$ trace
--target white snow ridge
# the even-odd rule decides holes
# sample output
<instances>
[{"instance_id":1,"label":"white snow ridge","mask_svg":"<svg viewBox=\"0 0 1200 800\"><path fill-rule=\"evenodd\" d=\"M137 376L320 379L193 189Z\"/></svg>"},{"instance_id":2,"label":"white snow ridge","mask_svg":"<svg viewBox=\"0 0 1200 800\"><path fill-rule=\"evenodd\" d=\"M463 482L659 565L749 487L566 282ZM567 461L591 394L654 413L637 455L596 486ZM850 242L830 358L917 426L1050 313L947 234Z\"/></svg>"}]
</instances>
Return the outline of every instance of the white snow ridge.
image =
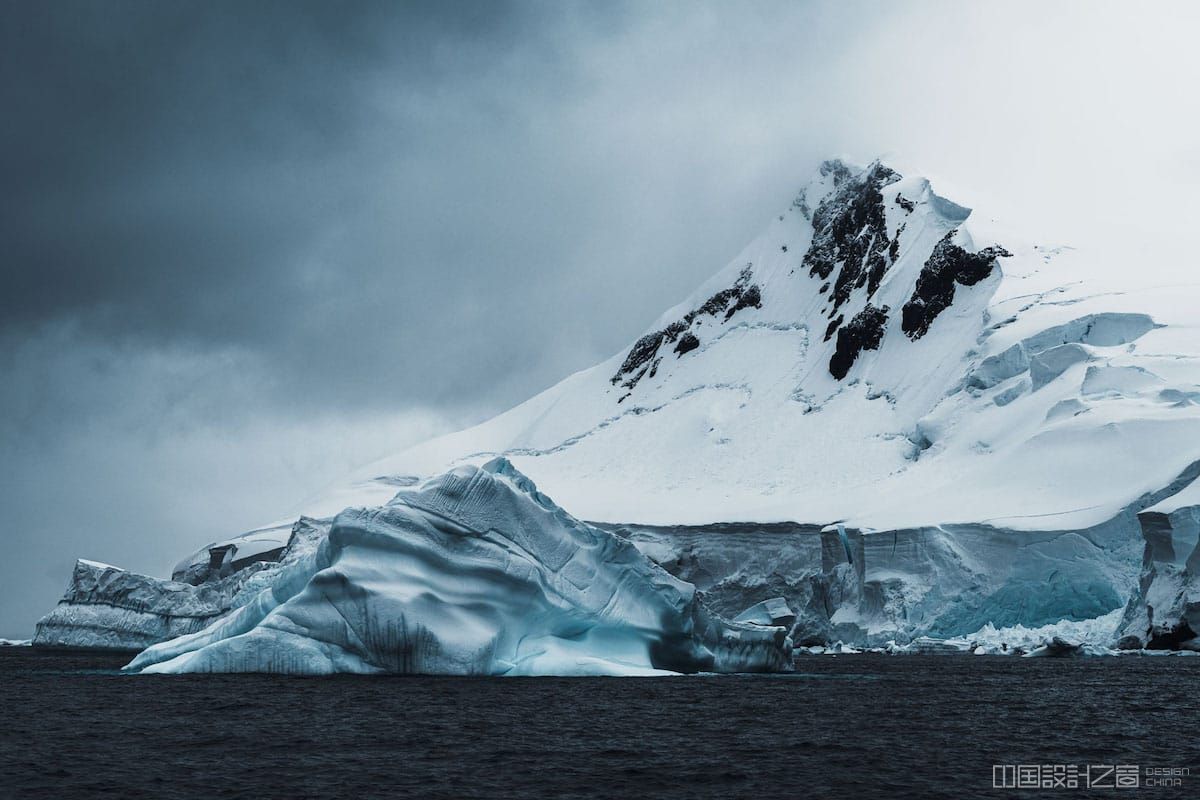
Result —
<instances>
[{"instance_id":1,"label":"white snow ridge","mask_svg":"<svg viewBox=\"0 0 1200 800\"><path fill-rule=\"evenodd\" d=\"M98 578L99 566L80 565L64 602L39 625L38 643L154 645L131 666L147 670L400 671L503 674L778 669L789 659L780 624L798 645L933 649L1009 652L1030 649L1029 635L1060 635L1087 650L1195 647L1200 626L1200 337L1196 329L1197 285L1140 286L1137 265L1110 263L1103 253L1027 243L935 193L929 182L875 163L864 169L830 160L768 228L724 268L622 351L479 426L427 442L368 467L282 522L208 546L179 564L176 583L137 576ZM591 526L578 522L534 490L530 480Z\"/></svg>"}]
</instances>

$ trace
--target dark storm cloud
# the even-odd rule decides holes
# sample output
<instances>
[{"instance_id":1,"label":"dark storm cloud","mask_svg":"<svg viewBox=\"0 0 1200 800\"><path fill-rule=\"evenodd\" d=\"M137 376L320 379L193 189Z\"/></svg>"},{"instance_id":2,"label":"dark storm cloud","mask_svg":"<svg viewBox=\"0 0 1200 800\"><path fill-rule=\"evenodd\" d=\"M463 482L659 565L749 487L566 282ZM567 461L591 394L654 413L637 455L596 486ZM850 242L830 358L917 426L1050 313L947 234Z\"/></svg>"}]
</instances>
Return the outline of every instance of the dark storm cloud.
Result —
<instances>
[{"instance_id":1,"label":"dark storm cloud","mask_svg":"<svg viewBox=\"0 0 1200 800\"><path fill-rule=\"evenodd\" d=\"M776 170L757 205L729 214L724 239L692 235L683 221L721 206L719 185L762 177L769 151L736 155L720 141L752 123L721 102L732 87L753 97L762 81L730 79L753 51L760 14L748 12L749 31L730 31L713 7L564 3L93 3L6 4L1 49L5 117L0 142L4 186L0 222L5 290L0 297L0 339L22 338L66 322L83 342L206 350L243 347L257 374L260 406L349 410L414 405L490 409L517 400L617 348L734 251L741 237L794 187L800 171ZM818 55L838 15L798 9L788 43ZM671 53L680 32L695 39L688 52ZM687 162L705 164L701 173L678 175Z\"/></svg>"},{"instance_id":2,"label":"dark storm cloud","mask_svg":"<svg viewBox=\"0 0 1200 800\"><path fill-rule=\"evenodd\" d=\"M433 220L427 210L437 195L408 164L467 136L453 125L482 126L505 105L505 86L482 86L520 46L523 93L551 74L565 79L551 43L542 40L555 7L525 6L522 13L501 3L433 4L270 4L53 3L6 5L0 44L5 120L0 135L3 184L0 230L6 290L0 296L0 322L8 332L27 332L44 321L77 320L86 335L206 344L252 342L286 365L287 355L271 351L305 345L305 368L319 367L321 355L341 360L346 353L320 345L332 325L364 333L364 315L383 313L408 339L434 321L425 319L440 283L464 266L452 240L463 233L450 219L459 202ZM443 94L482 104L456 120L446 118ZM364 360L386 354L372 347L366 339ZM469 269L487 257L477 252ZM411 387L430 387L428 376Z\"/></svg>"},{"instance_id":3,"label":"dark storm cloud","mask_svg":"<svg viewBox=\"0 0 1200 800\"><path fill-rule=\"evenodd\" d=\"M726 229L696 236L686 220L721 207L719 186L762 178L770 151L736 155L723 141L747 125L719 105L732 86L753 96L762 80L736 84L761 15L748 12L749 31L735 32L708 6L628 6L610 3L96 3L6 5L2 47L5 119L0 141L4 185L0 223L6 291L0 296L0 337L26 337L46 326L67 322L80 340L188 349L244 348L258 374L260 407L393 408L421 404L494 411L611 352L733 252L747 231L794 188L800 170L776 170L757 204L726 215ZM818 55L832 14L785 7L798 26L787 42ZM695 39L684 53L670 40L682 32Z\"/></svg>"}]
</instances>

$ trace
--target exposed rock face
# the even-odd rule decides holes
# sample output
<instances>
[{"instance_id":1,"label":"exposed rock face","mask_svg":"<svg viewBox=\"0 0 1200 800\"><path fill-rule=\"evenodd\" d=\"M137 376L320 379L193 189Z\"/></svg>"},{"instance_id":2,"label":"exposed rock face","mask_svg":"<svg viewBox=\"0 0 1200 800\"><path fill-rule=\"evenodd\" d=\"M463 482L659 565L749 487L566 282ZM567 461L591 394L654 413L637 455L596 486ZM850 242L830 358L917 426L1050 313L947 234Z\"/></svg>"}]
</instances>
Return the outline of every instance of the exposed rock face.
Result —
<instances>
[{"instance_id":1,"label":"exposed rock face","mask_svg":"<svg viewBox=\"0 0 1200 800\"><path fill-rule=\"evenodd\" d=\"M985 248L977 253L970 253L952 242L953 230L938 242L919 275L912 295L902 308L902 330L911 338L916 339L926 334L935 318L953 303L956 285L973 286L991 273L998 257L1012 256L1007 250L998 246Z\"/></svg>"},{"instance_id":2,"label":"exposed rock face","mask_svg":"<svg viewBox=\"0 0 1200 800\"><path fill-rule=\"evenodd\" d=\"M840 187L855 173L844 161L837 159L829 159L821 163L818 169L818 178L827 181L830 187L835 190ZM809 197L810 187L804 187L792 203L792 208L800 211L803 216L809 220L813 220L813 204L820 205L821 197L815 198Z\"/></svg>"},{"instance_id":3,"label":"exposed rock face","mask_svg":"<svg viewBox=\"0 0 1200 800\"><path fill-rule=\"evenodd\" d=\"M899 230L894 237L889 235L882 191L887 186L899 180L899 174L877 162L860 176L842 178L839 188L821 202L812 216L814 232L812 244L804 258L803 265L811 276L827 279L837 271L829 298L828 317L832 320L855 288L866 287L868 299L874 294L890 264L895 260L894 248L898 246Z\"/></svg>"},{"instance_id":4,"label":"exposed rock face","mask_svg":"<svg viewBox=\"0 0 1200 800\"><path fill-rule=\"evenodd\" d=\"M760 287L752 282L752 266L746 265L732 286L713 295L697 308L689 312L682 318L659 330L646 334L637 340L616 373L611 379L611 383L632 390L644 376L654 374L661 359L659 352L664 345L675 343L674 351L678 357L698 348L701 342L692 329L693 323L706 317L727 321L739 311L748 308L761 308L762 298Z\"/></svg>"},{"instance_id":5,"label":"exposed rock face","mask_svg":"<svg viewBox=\"0 0 1200 800\"><path fill-rule=\"evenodd\" d=\"M869 304L837 332L836 348L829 364L829 373L839 380L844 378L862 351L878 349L883 337L888 317L889 307L876 308Z\"/></svg>"},{"instance_id":6,"label":"exposed rock face","mask_svg":"<svg viewBox=\"0 0 1200 800\"><path fill-rule=\"evenodd\" d=\"M698 348L700 344L699 340L695 335L690 332L685 332L679 339L675 346L674 351L680 355L684 354Z\"/></svg>"}]
</instances>

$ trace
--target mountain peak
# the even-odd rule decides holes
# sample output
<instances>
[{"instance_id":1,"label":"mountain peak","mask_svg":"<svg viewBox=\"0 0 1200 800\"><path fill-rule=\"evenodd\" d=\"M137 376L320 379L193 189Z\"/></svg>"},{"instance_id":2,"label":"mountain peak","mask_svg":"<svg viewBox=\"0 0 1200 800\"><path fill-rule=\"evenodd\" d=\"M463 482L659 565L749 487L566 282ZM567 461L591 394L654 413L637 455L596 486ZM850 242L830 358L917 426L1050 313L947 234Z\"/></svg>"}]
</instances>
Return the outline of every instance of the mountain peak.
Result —
<instances>
[{"instance_id":1,"label":"mountain peak","mask_svg":"<svg viewBox=\"0 0 1200 800\"><path fill-rule=\"evenodd\" d=\"M838 381L846 378L863 352L878 350L894 323L892 309L903 310L898 333L914 340L926 335L939 315L953 304L957 286L972 286L986 279L1008 251L998 246L971 253L968 238L957 233L970 211L934 196L926 179L907 179L878 160L864 167L852 167L840 158L824 161L788 213L801 219L780 219L778 250L763 248L740 264L730 283L702 296L694 296L681 313L640 337L629 349L610 383L622 390L615 402L624 403L641 383L723 335L729 328L762 323L765 302L771 323L820 333L822 343L833 342L824 356L829 374Z\"/></svg>"}]
</instances>

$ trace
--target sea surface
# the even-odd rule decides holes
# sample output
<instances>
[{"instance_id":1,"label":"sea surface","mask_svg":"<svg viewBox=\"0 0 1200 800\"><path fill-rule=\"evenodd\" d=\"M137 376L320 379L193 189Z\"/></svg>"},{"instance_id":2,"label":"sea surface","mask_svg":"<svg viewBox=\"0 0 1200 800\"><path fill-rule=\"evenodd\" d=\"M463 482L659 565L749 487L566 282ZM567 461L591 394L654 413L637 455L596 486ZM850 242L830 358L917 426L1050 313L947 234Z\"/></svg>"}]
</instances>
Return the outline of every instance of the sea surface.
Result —
<instances>
[{"instance_id":1,"label":"sea surface","mask_svg":"<svg viewBox=\"0 0 1200 800\"><path fill-rule=\"evenodd\" d=\"M0 797L25 798L741 798L1200 797L1200 658L1151 657L1051 660L964 656L815 656L799 659L797 673L783 676L698 676L642 679L495 679L416 677L124 676L116 673L127 657L0 648ZM996 766L1036 765L1050 783L1074 770L1079 788L995 789ZM1138 788L1086 789L1087 766L1137 765ZM1190 770L1176 785L1151 785L1147 770Z\"/></svg>"}]
</instances>

